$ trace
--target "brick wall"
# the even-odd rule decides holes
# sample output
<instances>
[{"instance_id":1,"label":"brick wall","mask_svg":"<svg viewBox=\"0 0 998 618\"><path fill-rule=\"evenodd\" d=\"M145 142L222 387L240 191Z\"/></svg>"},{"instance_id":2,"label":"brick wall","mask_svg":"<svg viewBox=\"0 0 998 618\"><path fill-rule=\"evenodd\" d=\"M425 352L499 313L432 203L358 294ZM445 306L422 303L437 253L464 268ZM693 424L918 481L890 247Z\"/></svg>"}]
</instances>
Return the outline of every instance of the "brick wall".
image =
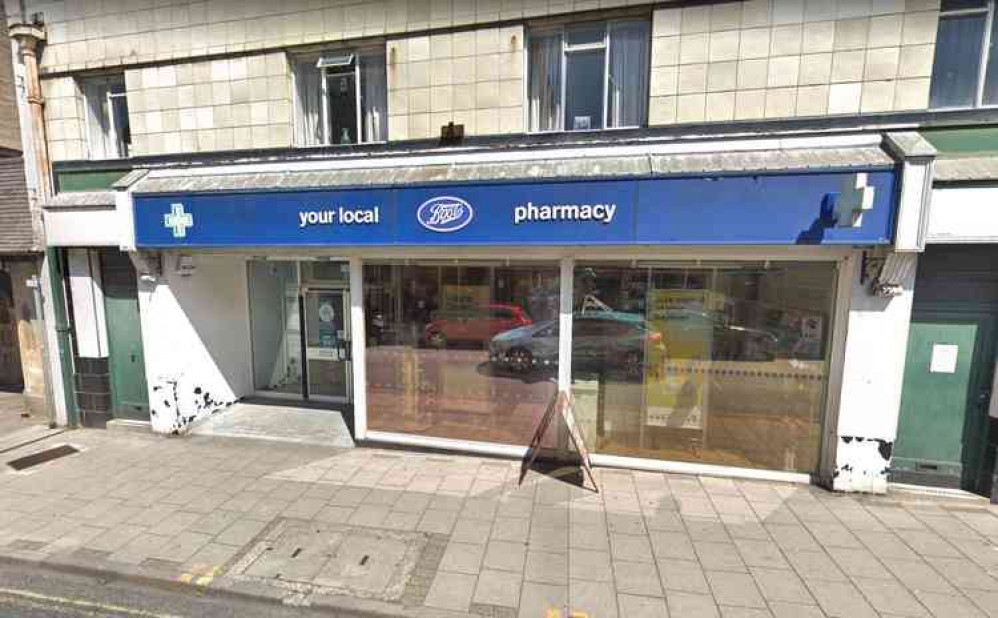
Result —
<instances>
[{"instance_id":1,"label":"brick wall","mask_svg":"<svg viewBox=\"0 0 998 618\"><path fill-rule=\"evenodd\" d=\"M0 60L0 148L4 148L18 151L22 150L20 134L18 110L15 101L15 94L14 75L11 56L8 52ZM7 33L6 22L0 25L0 40L7 40ZM0 7L0 16L3 16L2 7Z\"/></svg>"},{"instance_id":2,"label":"brick wall","mask_svg":"<svg viewBox=\"0 0 998 618\"><path fill-rule=\"evenodd\" d=\"M658 9L654 12L650 115L650 124L829 115L920 109L927 107L939 5L939 0L751 0L740 2Z\"/></svg>"}]
</instances>

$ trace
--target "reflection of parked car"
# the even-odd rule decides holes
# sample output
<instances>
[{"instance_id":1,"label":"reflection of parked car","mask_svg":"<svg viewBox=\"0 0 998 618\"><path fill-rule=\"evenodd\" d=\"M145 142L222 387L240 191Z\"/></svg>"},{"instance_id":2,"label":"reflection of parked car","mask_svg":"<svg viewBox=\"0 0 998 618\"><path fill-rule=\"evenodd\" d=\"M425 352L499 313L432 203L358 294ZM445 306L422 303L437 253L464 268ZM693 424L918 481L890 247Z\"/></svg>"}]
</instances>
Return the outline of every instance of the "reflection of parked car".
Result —
<instances>
[{"instance_id":1,"label":"reflection of parked car","mask_svg":"<svg viewBox=\"0 0 998 618\"><path fill-rule=\"evenodd\" d=\"M451 310L441 310L434 313L432 321L426 325L424 335L426 344L442 349L451 343L473 343L484 344L500 333L532 324L532 321L521 307L510 304L491 304L482 306Z\"/></svg>"},{"instance_id":2,"label":"reflection of parked car","mask_svg":"<svg viewBox=\"0 0 998 618\"><path fill-rule=\"evenodd\" d=\"M640 314L609 311L596 312L576 314L573 318L572 355L575 368L586 370L614 371L637 377L643 373L645 343L661 347L662 335L652 329ZM558 321L548 321L501 333L492 339L490 350L492 360L504 365L517 372L526 372L557 364L558 354Z\"/></svg>"},{"instance_id":3,"label":"reflection of parked car","mask_svg":"<svg viewBox=\"0 0 998 618\"><path fill-rule=\"evenodd\" d=\"M780 338L770 331L738 325L730 323L720 314L682 308L655 313L655 320L667 330L669 342L686 340L696 342L710 339L710 359L718 361L746 361L767 362L775 359L780 345ZM677 350L672 350L673 354L677 355Z\"/></svg>"}]
</instances>

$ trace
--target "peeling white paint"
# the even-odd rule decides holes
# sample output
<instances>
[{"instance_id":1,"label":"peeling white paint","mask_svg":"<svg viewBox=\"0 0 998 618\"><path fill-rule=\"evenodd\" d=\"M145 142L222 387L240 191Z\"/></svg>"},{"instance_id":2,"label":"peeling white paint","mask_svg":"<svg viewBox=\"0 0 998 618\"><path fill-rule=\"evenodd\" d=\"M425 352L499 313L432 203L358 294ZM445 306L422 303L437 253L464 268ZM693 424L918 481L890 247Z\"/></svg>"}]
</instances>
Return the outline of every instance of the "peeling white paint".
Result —
<instances>
[{"instance_id":1,"label":"peeling white paint","mask_svg":"<svg viewBox=\"0 0 998 618\"><path fill-rule=\"evenodd\" d=\"M189 276L181 276L172 271L173 257L164 258L164 272L155 283L140 281L139 297L150 404L152 429L159 433L184 433L192 424L250 394L252 385L247 284L244 259L225 256L199 257L195 272Z\"/></svg>"}]
</instances>

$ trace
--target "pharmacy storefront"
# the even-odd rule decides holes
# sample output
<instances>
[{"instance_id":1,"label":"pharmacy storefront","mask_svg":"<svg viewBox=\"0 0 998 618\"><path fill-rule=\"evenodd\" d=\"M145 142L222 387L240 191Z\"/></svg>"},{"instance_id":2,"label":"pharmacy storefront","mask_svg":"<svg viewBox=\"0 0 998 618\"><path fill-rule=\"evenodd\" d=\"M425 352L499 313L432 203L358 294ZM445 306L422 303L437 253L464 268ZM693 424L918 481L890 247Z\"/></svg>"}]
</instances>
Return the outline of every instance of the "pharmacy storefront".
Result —
<instances>
[{"instance_id":1,"label":"pharmacy storefront","mask_svg":"<svg viewBox=\"0 0 998 618\"><path fill-rule=\"evenodd\" d=\"M247 189L225 181L174 183L167 177L139 182L132 194L136 251L161 259L161 274L146 290L144 329L157 331L156 302L186 319L229 389L215 404L254 395L351 406L357 439L511 455L522 454L558 389L574 395L576 419L596 463L650 467L691 464L803 474L816 473L826 441L834 357L844 343L836 310L850 291L840 280L842 264L861 249L890 245L894 231L896 179L892 161L858 167L754 173L523 179L393 182L387 173L370 175L380 186L358 182L358 174L319 186L319 176L289 171L295 182L273 181L271 187ZM170 388L162 368L148 370L152 388ZM159 346L178 346L172 335L161 335ZM171 302L162 300L163 286L176 288ZM197 415L215 410L198 402Z\"/></svg>"}]
</instances>

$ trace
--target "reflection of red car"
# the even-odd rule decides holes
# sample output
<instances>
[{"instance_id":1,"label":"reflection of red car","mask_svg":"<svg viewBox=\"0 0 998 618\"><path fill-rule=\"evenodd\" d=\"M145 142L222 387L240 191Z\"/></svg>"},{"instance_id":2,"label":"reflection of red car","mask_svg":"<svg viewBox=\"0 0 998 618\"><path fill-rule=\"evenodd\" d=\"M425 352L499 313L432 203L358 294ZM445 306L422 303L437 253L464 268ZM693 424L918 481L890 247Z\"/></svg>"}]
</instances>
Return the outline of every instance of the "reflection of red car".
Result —
<instances>
[{"instance_id":1,"label":"reflection of red car","mask_svg":"<svg viewBox=\"0 0 998 618\"><path fill-rule=\"evenodd\" d=\"M425 340L427 344L440 348L446 347L450 342L487 344L496 334L531 324L532 320L520 306L506 304L491 304L482 306L451 310L441 310L434 313L434 319L425 328Z\"/></svg>"}]
</instances>

